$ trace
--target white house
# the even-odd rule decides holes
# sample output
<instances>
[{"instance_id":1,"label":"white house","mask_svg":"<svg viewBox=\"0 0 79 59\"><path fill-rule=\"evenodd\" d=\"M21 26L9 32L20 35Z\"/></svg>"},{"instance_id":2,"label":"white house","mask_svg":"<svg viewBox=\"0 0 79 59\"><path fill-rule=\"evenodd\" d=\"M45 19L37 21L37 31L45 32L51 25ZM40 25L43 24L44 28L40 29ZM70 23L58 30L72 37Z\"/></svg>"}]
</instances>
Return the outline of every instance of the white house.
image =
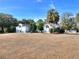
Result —
<instances>
[{"instance_id":1,"label":"white house","mask_svg":"<svg viewBox=\"0 0 79 59\"><path fill-rule=\"evenodd\" d=\"M22 24L20 23L16 28L16 32L20 32L24 33L29 32L30 29L28 24Z\"/></svg>"},{"instance_id":2,"label":"white house","mask_svg":"<svg viewBox=\"0 0 79 59\"><path fill-rule=\"evenodd\" d=\"M50 33L50 29L59 28L60 27L59 24L49 23L45 24L44 25L44 32L49 33Z\"/></svg>"}]
</instances>

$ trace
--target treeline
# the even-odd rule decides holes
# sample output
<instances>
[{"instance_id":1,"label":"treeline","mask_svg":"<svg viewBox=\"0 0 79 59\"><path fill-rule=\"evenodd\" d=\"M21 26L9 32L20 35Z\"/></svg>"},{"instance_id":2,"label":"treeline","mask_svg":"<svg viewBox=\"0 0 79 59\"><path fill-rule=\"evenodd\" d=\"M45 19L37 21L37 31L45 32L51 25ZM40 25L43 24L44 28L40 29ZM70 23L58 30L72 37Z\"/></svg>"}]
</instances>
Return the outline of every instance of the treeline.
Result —
<instances>
[{"instance_id":1,"label":"treeline","mask_svg":"<svg viewBox=\"0 0 79 59\"><path fill-rule=\"evenodd\" d=\"M38 32L36 31L37 27L37 23L39 23L41 25L38 25L38 27L41 31L43 28L43 22L41 19L36 23L33 19L25 19L19 20L15 18L11 15L10 14L0 13L0 33L12 33L16 32L16 25L17 27L19 23L25 24L29 24L30 30L30 32ZM42 26L42 29L39 27ZM42 23L40 23L38 22L42 22Z\"/></svg>"},{"instance_id":2,"label":"treeline","mask_svg":"<svg viewBox=\"0 0 79 59\"><path fill-rule=\"evenodd\" d=\"M19 23L28 24L30 25L30 32L43 32L43 28L44 24L49 23L53 23L58 24L59 22L60 27L65 30L70 30L71 29L79 31L79 13L75 14L77 15L75 16L70 12L66 12L64 13L60 16L57 10L53 9L49 9L51 10L48 10L47 16L44 22L42 19L40 19L36 22L32 19L22 19L21 21L15 18L11 15L10 14L0 13L0 33L11 33L16 32L16 25L17 27ZM37 29L38 29L38 30L37 31Z\"/></svg>"}]
</instances>

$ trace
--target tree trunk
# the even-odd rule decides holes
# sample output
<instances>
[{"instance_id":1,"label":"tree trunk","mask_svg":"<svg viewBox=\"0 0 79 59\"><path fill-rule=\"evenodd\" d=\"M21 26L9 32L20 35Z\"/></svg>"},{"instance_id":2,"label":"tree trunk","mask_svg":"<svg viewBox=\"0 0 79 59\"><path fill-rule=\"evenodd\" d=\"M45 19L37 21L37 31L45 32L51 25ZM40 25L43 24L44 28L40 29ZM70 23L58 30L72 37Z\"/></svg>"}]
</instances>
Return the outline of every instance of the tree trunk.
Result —
<instances>
[{"instance_id":1,"label":"tree trunk","mask_svg":"<svg viewBox=\"0 0 79 59\"><path fill-rule=\"evenodd\" d=\"M4 26L2 26L2 33L4 33Z\"/></svg>"}]
</instances>

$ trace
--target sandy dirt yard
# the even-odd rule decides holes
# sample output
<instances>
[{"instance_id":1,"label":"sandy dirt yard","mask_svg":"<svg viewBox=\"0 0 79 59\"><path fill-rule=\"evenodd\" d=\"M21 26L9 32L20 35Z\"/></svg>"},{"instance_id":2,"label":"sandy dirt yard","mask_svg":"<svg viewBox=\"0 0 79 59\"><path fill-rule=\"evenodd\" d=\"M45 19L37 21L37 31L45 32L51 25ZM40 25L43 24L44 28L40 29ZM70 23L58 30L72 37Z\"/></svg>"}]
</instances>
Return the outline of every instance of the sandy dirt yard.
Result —
<instances>
[{"instance_id":1,"label":"sandy dirt yard","mask_svg":"<svg viewBox=\"0 0 79 59\"><path fill-rule=\"evenodd\" d=\"M0 34L0 59L79 59L79 35L75 35L59 34L48 34L42 33L44 34L38 33L27 33L29 34L25 33L26 34L22 33L12 33L8 34Z\"/></svg>"}]
</instances>

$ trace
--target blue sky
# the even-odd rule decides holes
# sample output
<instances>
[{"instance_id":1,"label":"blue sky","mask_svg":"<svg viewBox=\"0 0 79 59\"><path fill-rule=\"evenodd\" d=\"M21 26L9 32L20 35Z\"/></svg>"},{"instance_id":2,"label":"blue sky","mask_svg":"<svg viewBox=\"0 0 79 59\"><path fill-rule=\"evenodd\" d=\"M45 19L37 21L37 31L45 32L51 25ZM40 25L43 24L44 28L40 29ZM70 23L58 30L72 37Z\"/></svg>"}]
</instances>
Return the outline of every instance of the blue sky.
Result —
<instances>
[{"instance_id":1,"label":"blue sky","mask_svg":"<svg viewBox=\"0 0 79 59\"><path fill-rule=\"evenodd\" d=\"M75 15L78 11L79 13L79 0L0 0L0 13L7 13L11 14L15 17L19 19L25 18L28 19L29 18L30 19L31 18L37 20L39 18L44 18L42 19L46 18L47 14L47 11L51 8L55 8L60 14L60 15L64 12L71 12Z\"/></svg>"}]
</instances>

